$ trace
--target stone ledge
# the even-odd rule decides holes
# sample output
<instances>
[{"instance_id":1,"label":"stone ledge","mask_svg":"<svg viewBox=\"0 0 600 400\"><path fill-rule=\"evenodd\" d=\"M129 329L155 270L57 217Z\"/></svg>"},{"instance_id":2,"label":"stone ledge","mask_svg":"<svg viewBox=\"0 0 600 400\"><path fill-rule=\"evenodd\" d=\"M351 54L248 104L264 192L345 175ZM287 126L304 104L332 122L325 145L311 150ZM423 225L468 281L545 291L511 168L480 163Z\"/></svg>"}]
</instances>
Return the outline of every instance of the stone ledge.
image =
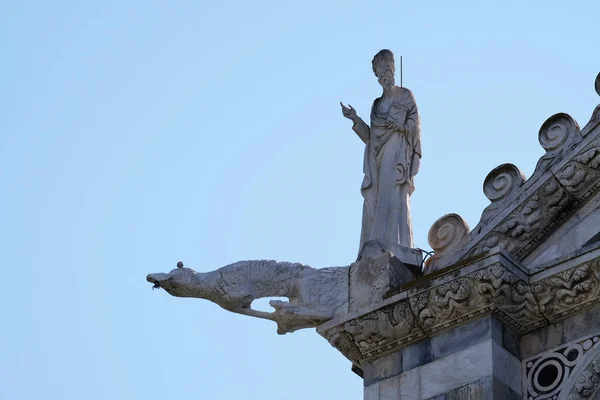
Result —
<instances>
[{"instance_id":1,"label":"stone ledge","mask_svg":"<svg viewBox=\"0 0 600 400\"><path fill-rule=\"evenodd\" d=\"M375 359L405 346L472 320L488 315L492 315L520 334L528 332L600 304L600 249L591 252L577 253L544 271L553 271L552 275L531 277L523 271L523 267L500 250L456 267L446 269L430 275L420 277L401 288L401 292L357 314L341 315L317 327L318 332L355 364L360 366L362 362Z\"/></svg>"}]
</instances>

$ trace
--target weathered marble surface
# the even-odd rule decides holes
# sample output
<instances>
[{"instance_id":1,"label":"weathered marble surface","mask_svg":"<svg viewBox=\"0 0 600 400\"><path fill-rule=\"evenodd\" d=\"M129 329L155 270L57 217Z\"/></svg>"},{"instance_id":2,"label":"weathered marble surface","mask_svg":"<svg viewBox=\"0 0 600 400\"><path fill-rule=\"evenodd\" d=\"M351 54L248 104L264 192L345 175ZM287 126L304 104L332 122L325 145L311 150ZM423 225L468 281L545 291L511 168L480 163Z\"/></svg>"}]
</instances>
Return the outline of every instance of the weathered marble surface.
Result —
<instances>
[{"instance_id":1,"label":"weathered marble surface","mask_svg":"<svg viewBox=\"0 0 600 400\"><path fill-rule=\"evenodd\" d=\"M581 337L569 342L564 342L560 345L535 356L524 359L522 363L523 377L523 388L524 398L535 400L549 399L568 400L597 399L600 394L600 329L593 334Z\"/></svg>"},{"instance_id":2,"label":"weathered marble surface","mask_svg":"<svg viewBox=\"0 0 600 400\"><path fill-rule=\"evenodd\" d=\"M600 304L600 243L594 243L579 251L533 271L529 270L502 250L497 249L480 257L433 274L425 275L403 285L399 293L372 306L371 312L363 308L358 312L336 317L317 327L317 331L357 366L406 346L486 315L492 315L521 335L596 306Z\"/></svg>"},{"instance_id":3,"label":"weathered marble surface","mask_svg":"<svg viewBox=\"0 0 600 400\"><path fill-rule=\"evenodd\" d=\"M406 88L396 86L394 78L395 66L393 53L389 50L382 50L373 58L372 65L373 71L383 89L383 95L374 101L370 114L370 124L365 123L357 114L356 110L351 106L347 107L341 103L343 115L354 123L352 128L365 144L364 171L365 176L361 188L361 192L364 198L362 226L360 248L368 241L377 240L383 241L387 249L397 245L413 248L413 236L410 212L410 196L414 190L414 178L419 169L421 154L421 133L419 112L412 92Z\"/></svg>"},{"instance_id":4,"label":"weathered marble surface","mask_svg":"<svg viewBox=\"0 0 600 400\"><path fill-rule=\"evenodd\" d=\"M168 273L156 273L147 275L147 280L172 295L179 297L192 297L210 300L229 311L250 316L272 320L278 324L278 334L283 334L303 328L313 327L332 318L335 312L348 303L348 267L338 267L317 269L298 263L279 262L270 260L241 261L207 273L200 273L184 267L177 268ZM266 297L287 297L289 302L271 300L270 305L276 310L271 313L255 310L250 307L253 300Z\"/></svg>"},{"instance_id":5,"label":"weathered marble surface","mask_svg":"<svg viewBox=\"0 0 600 400\"><path fill-rule=\"evenodd\" d=\"M497 399L508 400L521 400L521 370L519 360L490 338L432 361L381 380L365 384L365 400L394 400L401 399L424 400L446 400L450 399L463 400Z\"/></svg>"},{"instance_id":6,"label":"weathered marble surface","mask_svg":"<svg viewBox=\"0 0 600 400\"><path fill-rule=\"evenodd\" d=\"M241 261L207 273L200 273L185 267L181 264L170 272L149 274L146 279L153 284L155 288L162 288L175 297L193 297L209 300L229 311L245 315L271 320L277 323L279 335L300 329L314 327L335 317L339 317L377 304L398 291L400 287L421 274L417 266L407 266L391 253L386 251L376 253L374 258L365 257L347 267L336 267L317 269L298 263L279 262L270 260ZM254 300L267 297L287 297L290 301L271 300L269 304L276 310L270 313L252 309L251 305Z\"/></svg>"}]
</instances>

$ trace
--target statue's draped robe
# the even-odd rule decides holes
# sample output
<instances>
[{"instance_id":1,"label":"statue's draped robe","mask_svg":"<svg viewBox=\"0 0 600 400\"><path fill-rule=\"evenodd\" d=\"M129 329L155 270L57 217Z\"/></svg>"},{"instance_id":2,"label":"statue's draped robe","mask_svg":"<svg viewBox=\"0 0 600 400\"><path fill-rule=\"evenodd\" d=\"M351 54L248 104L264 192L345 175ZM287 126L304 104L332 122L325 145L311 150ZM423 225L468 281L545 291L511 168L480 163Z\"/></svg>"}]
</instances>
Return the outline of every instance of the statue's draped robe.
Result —
<instances>
[{"instance_id":1,"label":"statue's draped robe","mask_svg":"<svg viewBox=\"0 0 600 400\"><path fill-rule=\"evenodd\" d=\"M363 217L360 247L368 240L382 240L387 246L400 245L413 248L412 224L410 214L410 196L414 189L413 180L419 169L421 154L420 129L420 120L413 94L410 90L396 86L392 92L392 101L389 110L381 110L382 97L375 100L371 112L371 127L361 120L354 124L353 129L366 144L364 160L364 178L361 188L361 192L364 198ZM406 133L393 130L387 127L388 122L392 120L405 129Z\"/></svg>"}]
</instances>

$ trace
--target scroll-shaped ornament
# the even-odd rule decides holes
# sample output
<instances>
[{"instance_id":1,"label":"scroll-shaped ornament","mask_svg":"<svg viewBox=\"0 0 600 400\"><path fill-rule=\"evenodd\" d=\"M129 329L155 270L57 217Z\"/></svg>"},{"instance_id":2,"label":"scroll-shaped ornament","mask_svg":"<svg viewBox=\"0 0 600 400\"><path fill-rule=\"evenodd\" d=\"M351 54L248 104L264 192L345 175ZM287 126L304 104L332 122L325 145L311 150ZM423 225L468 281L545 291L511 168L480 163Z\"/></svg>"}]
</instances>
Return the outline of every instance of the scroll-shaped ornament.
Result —
<instances>
[{"instance_id":1,"label":"scroll-shaped ornament","mask_svg":"<svg viewBox=\"0 0 600 400\"><path fill-rule=\"evenodd\" d=\"M492 202L498 202L508 197L512 194L516 193L517 189L523 185L526 179L525 175L513 164L502 164L491 171L487 176L484 182L483 189L485 196Z\"/></svg>"},{"instance_id":2,"label":"scroll-shaped ornament","mask_svg":"<svg viewBox=\"0 0 600 400\"><path fill-rule=\"evenodd\" d=\"M466 242L468 238L470 229L465 220L457 214L452 213L443 216L436 221L429 230L428 239L429 244L435 252L434 259L441 257L443 255L449 254L453 251L459 250Z\"/></svg>"},{"instance_id":3,"label":"scroll-shaped ornament","mask_svg":"<svg viewBox=\"0 0 600 400\"><path fill-rule=\"evenodd\" d=\"M594 130L600 123L600 104L594 110L590 119L590 120L582 130L581 132L583 137L587 136L590 132ZM595 79L595 90L599 96L600 94L600 72Z\"/></svg>"},{"instance_id":4,"label":"scroll-shaped ornament","mask_svg":"<svg viewBox=\"0 0 600 400\"><path fill-rule=\"evenodd\" d=\"M546 154L540 158L536 167L536 172L549 166L556 161L560 160L565 151L569 149L574 145L578 143L583 139L580 128L575 120L567 114L563 113L558 113L547 119L542 125L539 132L539 141L542 147L546 150Z\"/></svg>"},{"instance_id":5,"label":"scroll-shaped ornament","mask_svg":"<svg viewBox=\"0 0 600 400\"><path fill-rule=\"evenodd\" d=\"M484 194L492 203L485 208L478 224L473 231L475 235L479 234L483 228L499 211L503 209L505 204L504 200L508 199L517 194L519 188L525 183L526 179L525 175L513 164L502 164L491 171L484 180L483 189Z\"/></svg>"}]
</instances>

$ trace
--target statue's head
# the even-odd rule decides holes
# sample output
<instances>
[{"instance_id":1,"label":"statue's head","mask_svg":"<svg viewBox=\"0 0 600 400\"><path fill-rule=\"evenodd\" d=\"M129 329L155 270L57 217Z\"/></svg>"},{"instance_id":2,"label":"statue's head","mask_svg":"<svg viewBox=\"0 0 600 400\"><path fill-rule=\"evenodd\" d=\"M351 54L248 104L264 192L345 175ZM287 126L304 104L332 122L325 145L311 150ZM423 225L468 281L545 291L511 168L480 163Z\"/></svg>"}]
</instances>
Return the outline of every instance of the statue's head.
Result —
<instances>
[{"instance_id":1,"label":"statue's head","mask_svg":"<svg viewBox=\"0 0 600 400\"><path fill-rule=\"evenodd\" d=\"M375 74L378 79L378 81L384 89L391 90L395 85L395 81L394 77L395 69L395 65L393 53L389 50L383 49L376 54L373 59L372 63L372 67Z\"/></svg>"}]
</instances>

